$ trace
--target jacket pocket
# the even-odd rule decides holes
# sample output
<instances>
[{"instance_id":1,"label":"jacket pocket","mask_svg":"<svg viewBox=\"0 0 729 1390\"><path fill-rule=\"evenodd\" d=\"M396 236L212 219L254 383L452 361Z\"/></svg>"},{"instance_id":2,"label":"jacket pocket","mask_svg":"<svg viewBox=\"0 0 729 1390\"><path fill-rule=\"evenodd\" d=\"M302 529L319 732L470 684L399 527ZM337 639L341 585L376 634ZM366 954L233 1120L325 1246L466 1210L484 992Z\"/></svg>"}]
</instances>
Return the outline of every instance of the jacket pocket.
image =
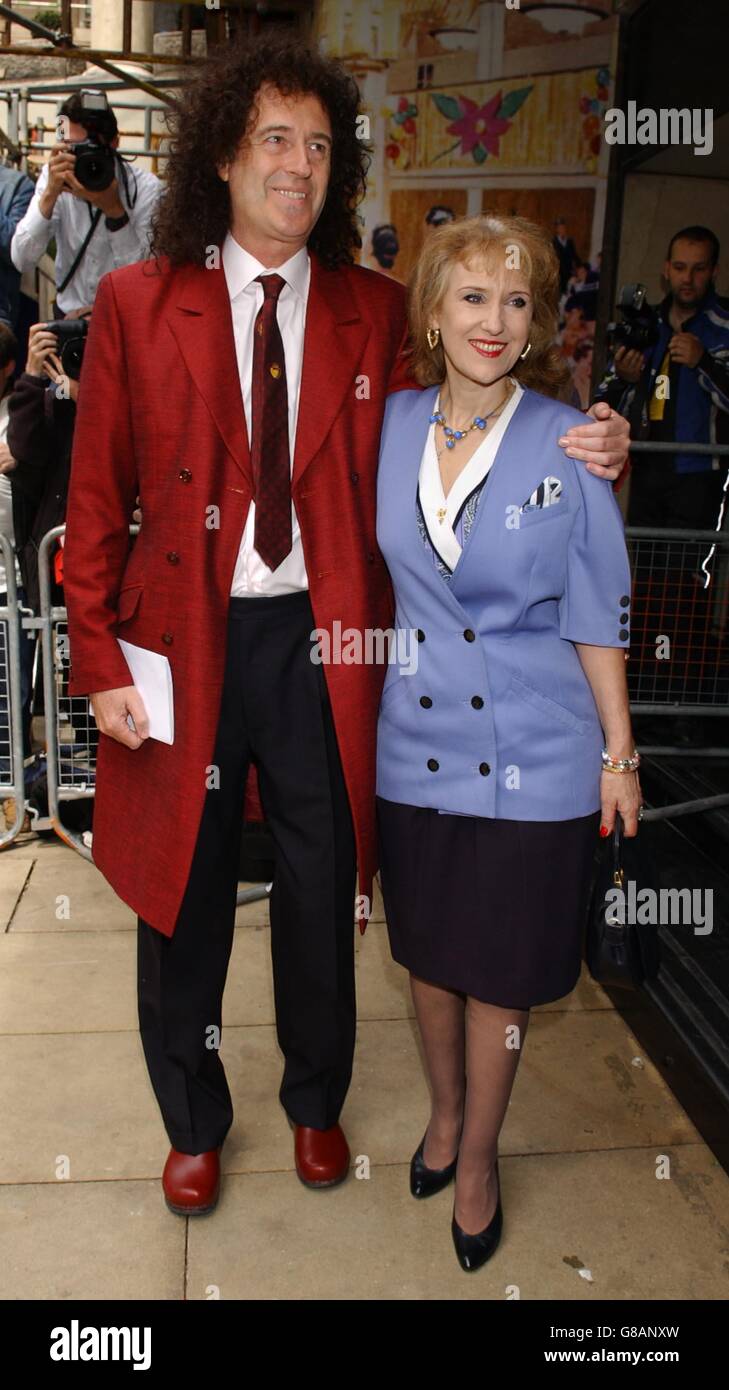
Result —
<instances>
[{"instance_id":1,"label":"jacket pocket","mask_svg":"<svg viewBox=\"0 0 729 1390\"><path fill-rule=\"evenodd\" d=\"M117 623L122 623L130 619L136 612L144 587L141 583L124 587L120 590L117 603Z\"/></svg>"},{"instance_id":2,"label":"jacket pocket","mask_svg":"<svg viewBox=\"0 0 729 1390\"><path fill-rule=\"evenodd\" d=\"M564 726L582 735L589 733L594 728L590 721L584 720L548 696L538 691L518 677L513 675L511 683L511 690L516 696L530 704L537 710L550 717L557 720Z\"/></svg>"},{"instance_id":3,"label":"jacket pocket","mask_svg":"<svg viewBox=\"0 0 729 1390\"><path fill-rule=\"evenodd\" d=\"M519 526L513 529L522 530L535 525L546 524L550 521L572 515L572 511L562 500L545 507L535 507L523 512L519 512Z\"/></svg>"}]
</instances>

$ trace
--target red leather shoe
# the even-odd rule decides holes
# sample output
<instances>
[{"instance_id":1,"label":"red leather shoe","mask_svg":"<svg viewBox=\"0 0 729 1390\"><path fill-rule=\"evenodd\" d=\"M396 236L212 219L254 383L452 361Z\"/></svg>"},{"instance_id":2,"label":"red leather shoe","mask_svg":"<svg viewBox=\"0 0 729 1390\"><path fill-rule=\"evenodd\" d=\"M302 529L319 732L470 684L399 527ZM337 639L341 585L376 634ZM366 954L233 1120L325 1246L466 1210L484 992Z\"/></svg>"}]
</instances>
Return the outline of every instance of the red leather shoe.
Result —
<instances>
[{"instance_id":1,"label":"red leather shoe","mask_svg":"<svg viewBox=\"0 0 729 1390\"><path fill-rule=\"evenodd\" d=\"M220 1187L220 1153L222 1145L216 1149L193 1155L171 1149L165 1165L162 1181L166 1205L172 1212L186 1216L202 1214L211 1211L217 1204Z\"/></svg>"},{"instance_id":2,"label":"red leather shoe","mask_svg":"<svg viewBox=\"0 0 729 1390\"><path fill-rule=\"evenodd\" d=\"M341 1127L337 1124L324 1131L293 1124L295 1135L295 1164L298 1177L306 1186L316 1188L334 1186L346 1178L350 1162L350 1151Z\"/></svg>"}]
</instances>

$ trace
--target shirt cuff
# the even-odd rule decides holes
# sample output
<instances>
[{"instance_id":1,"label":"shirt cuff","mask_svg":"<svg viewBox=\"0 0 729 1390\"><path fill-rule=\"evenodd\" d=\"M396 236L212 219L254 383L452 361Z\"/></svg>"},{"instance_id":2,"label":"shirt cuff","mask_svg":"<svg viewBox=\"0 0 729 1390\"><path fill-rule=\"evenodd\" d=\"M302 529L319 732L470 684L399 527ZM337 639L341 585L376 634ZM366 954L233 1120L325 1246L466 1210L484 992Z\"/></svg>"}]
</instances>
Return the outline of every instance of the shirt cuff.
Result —
<instances>
[{"instance_id":1,"label":"shirt cuff","mask_svg":"<svg viewBox=\"0 0 729 1390\"><path fill-rule=\"evenodd\" d=\"M38 199L33 199L30 204L27 212L24 230L32 236L37 236L43 233L49 240L52 233L52 218L46 218L40 210Z\"/></svg>"}]
</instances>

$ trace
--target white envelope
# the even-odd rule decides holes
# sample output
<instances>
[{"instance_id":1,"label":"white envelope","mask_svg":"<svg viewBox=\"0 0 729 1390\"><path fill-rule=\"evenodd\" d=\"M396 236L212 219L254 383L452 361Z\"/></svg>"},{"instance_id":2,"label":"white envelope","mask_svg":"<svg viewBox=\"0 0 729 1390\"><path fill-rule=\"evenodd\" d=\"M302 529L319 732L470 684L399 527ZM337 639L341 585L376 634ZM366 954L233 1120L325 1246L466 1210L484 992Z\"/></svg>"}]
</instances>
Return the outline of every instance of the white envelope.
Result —
<instances>
[{"instance_id":1,"label":"white envelope","mask_svg":"<svg viewBox=\"0 0 729 1390\"><path fill-rule=\"evenodd\" d=\"M117 638L132 675L133 682L142 700L149 719L149 736L171 745L174 741L174 713L172 679L170 663L166 656ZM131 728L135 729L132 716L128 715L127 722Z\"/></svg>"}]
</instances>

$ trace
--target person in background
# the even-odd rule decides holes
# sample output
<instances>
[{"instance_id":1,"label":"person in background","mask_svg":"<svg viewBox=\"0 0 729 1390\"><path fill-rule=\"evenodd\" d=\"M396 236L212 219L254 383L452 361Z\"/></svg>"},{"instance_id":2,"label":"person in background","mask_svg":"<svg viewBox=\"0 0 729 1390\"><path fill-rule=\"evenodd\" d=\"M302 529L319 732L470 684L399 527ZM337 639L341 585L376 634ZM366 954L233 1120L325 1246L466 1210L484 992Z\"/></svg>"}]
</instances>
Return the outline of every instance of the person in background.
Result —
<instances>
[{"instance_id":1,"label":"person in background","mask_svg":"<svg viewBox=\"0 0 729 1390\"><path fill-rule=\"evenodd\" d=\"M693 225L678 231L671 239L662 273L669 290L658 309L660 324L657 342L645 352L618 345L598 392L598 398L606 400L630 421L633 437L661 441L729 443L729 303L717 294L715 285L720 248L716 235L705 226ZM716 529L727 470L726 458L677 452L673 454L641 452L632 457L628 525Z\"/></svg>"},{"instance_id":2,"label":"person in background","mask_svg":"<svg viewBox=\"0 0 729 1390\"><path fill-rule=\"evenodd\" d=\"M434 205L429 210L425 217L425 222L427 226L433 228L456 220L456 215L452 209L444 205Z\"/></svg>"},{"instance_id":3,"label":"person in background","mask_svg":"<svg viewBox=\"0 0 729 1390\"><path fill-rule=\"evenodd\" d=\"M8 439L15 462L12 478L14 522L23 581L30 607L37 613L41 609L38 570L38 549L44 534L65 521L72 446L79 382L65 375L58 353L58 340L45 322L34 324L30 331L27 363L9 400ZM51 567L53 603L63 605L62 580L62 547L57 544ZM87 318L92 311L89 305L68 314L69 318Z\"/></svg>"},{"instance_id":4,"label":"person in background","mask_svg":"<svg viewBox=\"0 0 729 1390\"><path fill-rule=\"evenodd\" d=\"M11 245L17 226L26 213L34 194L34 184L28 176L20 171L6 166L0 166L0 317L15 331L18 325L21 274L12 261Z\"/></svg>"},{"instance_id":5,"label":"person in background","mask_svg":"<svg viewBox=\"0 0 729 1390\"><path fill-rule=\"evenodd\" d=\"M568 234L567 224L563 216L555 218L554 227L554 235L552 244L559 260L559 291L560 297L564 295L567 289L568 283L574 271L575 263L579 260L574 241Z\"/></svg>"},{"instance_id":6,"label":"person in background","mask_svg":"<svg viewBox=\"0 0 729 1390\"><path fill-rule=\"evenodd\" d=\"M110 270L139 261L148 255L151 221L163 187L156 175L135 167L115 153L115 176L107 188L95 193L84 187L74 175L76 156L70 152L70 145L91 138L116 152L119 142L117 121L112 109L88 108L83 91L70 97L60 106L59 117L65 117L65 137L56 144L40 174L30 206L15 230L10 249L13 265L21 272L35 267L54 237L56 244L56 313L59 317L93 302L100 277Z\"/></svg>"},{"instance_id":7,"label":"person in background","mask_svg":"<svg viewBox=\"0 0 729 1390\"><path fill-rule=\"evenodd\" d=\"M381 273L398 279L394 267L400 247L397 231L393 224L382 224L374 228L372 235L372 263Z\"/></svg>"},{"instance_id":8,"label":"person in background","mask_svg":"<svg viewBox=\"0 0 729 1390\"><path fill-rule=\"evenodd\" d=\"M19 610L27 607L27 597L22 578L13 514L13 493L10 479L18 464L8 443L9 402L17 354L17 341L7 323L0 323L0 532L8 540L13 551ZM19 619L21 707L24 760L31 757L30 723L30 700L34 647L33 635L24 631ZM0 655L0 783L7 783L11 780L9 696L7 664L10 647L4 632ZM0 610L7 607L8 582L4 551L0 548ZM2 807L6 826L10 828L15 822L16 809L14 797L2 796Z\"/></svg>"},{"instance_id":9,"label":"person in background","mask_svg":"<svg viewBox=\"0 0 729 1390\"><path fill-rule=\"evenodd\" d=\"M585 322L594 324L597 314L597 301L599 286L599 274L590 267L589 263L578 259L575 263L574 272L569 282L565 310L568 311L572 308L580 308Z\"/></svg>"},{"instance_id":10,"label":"person in background","mask_svg":"<svg viewBox=\"0 0 729 1390\"><path fill-rule=\"evenodd\" d=\"M591 383L593 360L594 341L589 336L578 342L573 352L572 380L575 393L574 403L579 409L586 410L592 399Z\"/></svg>"}]
</instances>

